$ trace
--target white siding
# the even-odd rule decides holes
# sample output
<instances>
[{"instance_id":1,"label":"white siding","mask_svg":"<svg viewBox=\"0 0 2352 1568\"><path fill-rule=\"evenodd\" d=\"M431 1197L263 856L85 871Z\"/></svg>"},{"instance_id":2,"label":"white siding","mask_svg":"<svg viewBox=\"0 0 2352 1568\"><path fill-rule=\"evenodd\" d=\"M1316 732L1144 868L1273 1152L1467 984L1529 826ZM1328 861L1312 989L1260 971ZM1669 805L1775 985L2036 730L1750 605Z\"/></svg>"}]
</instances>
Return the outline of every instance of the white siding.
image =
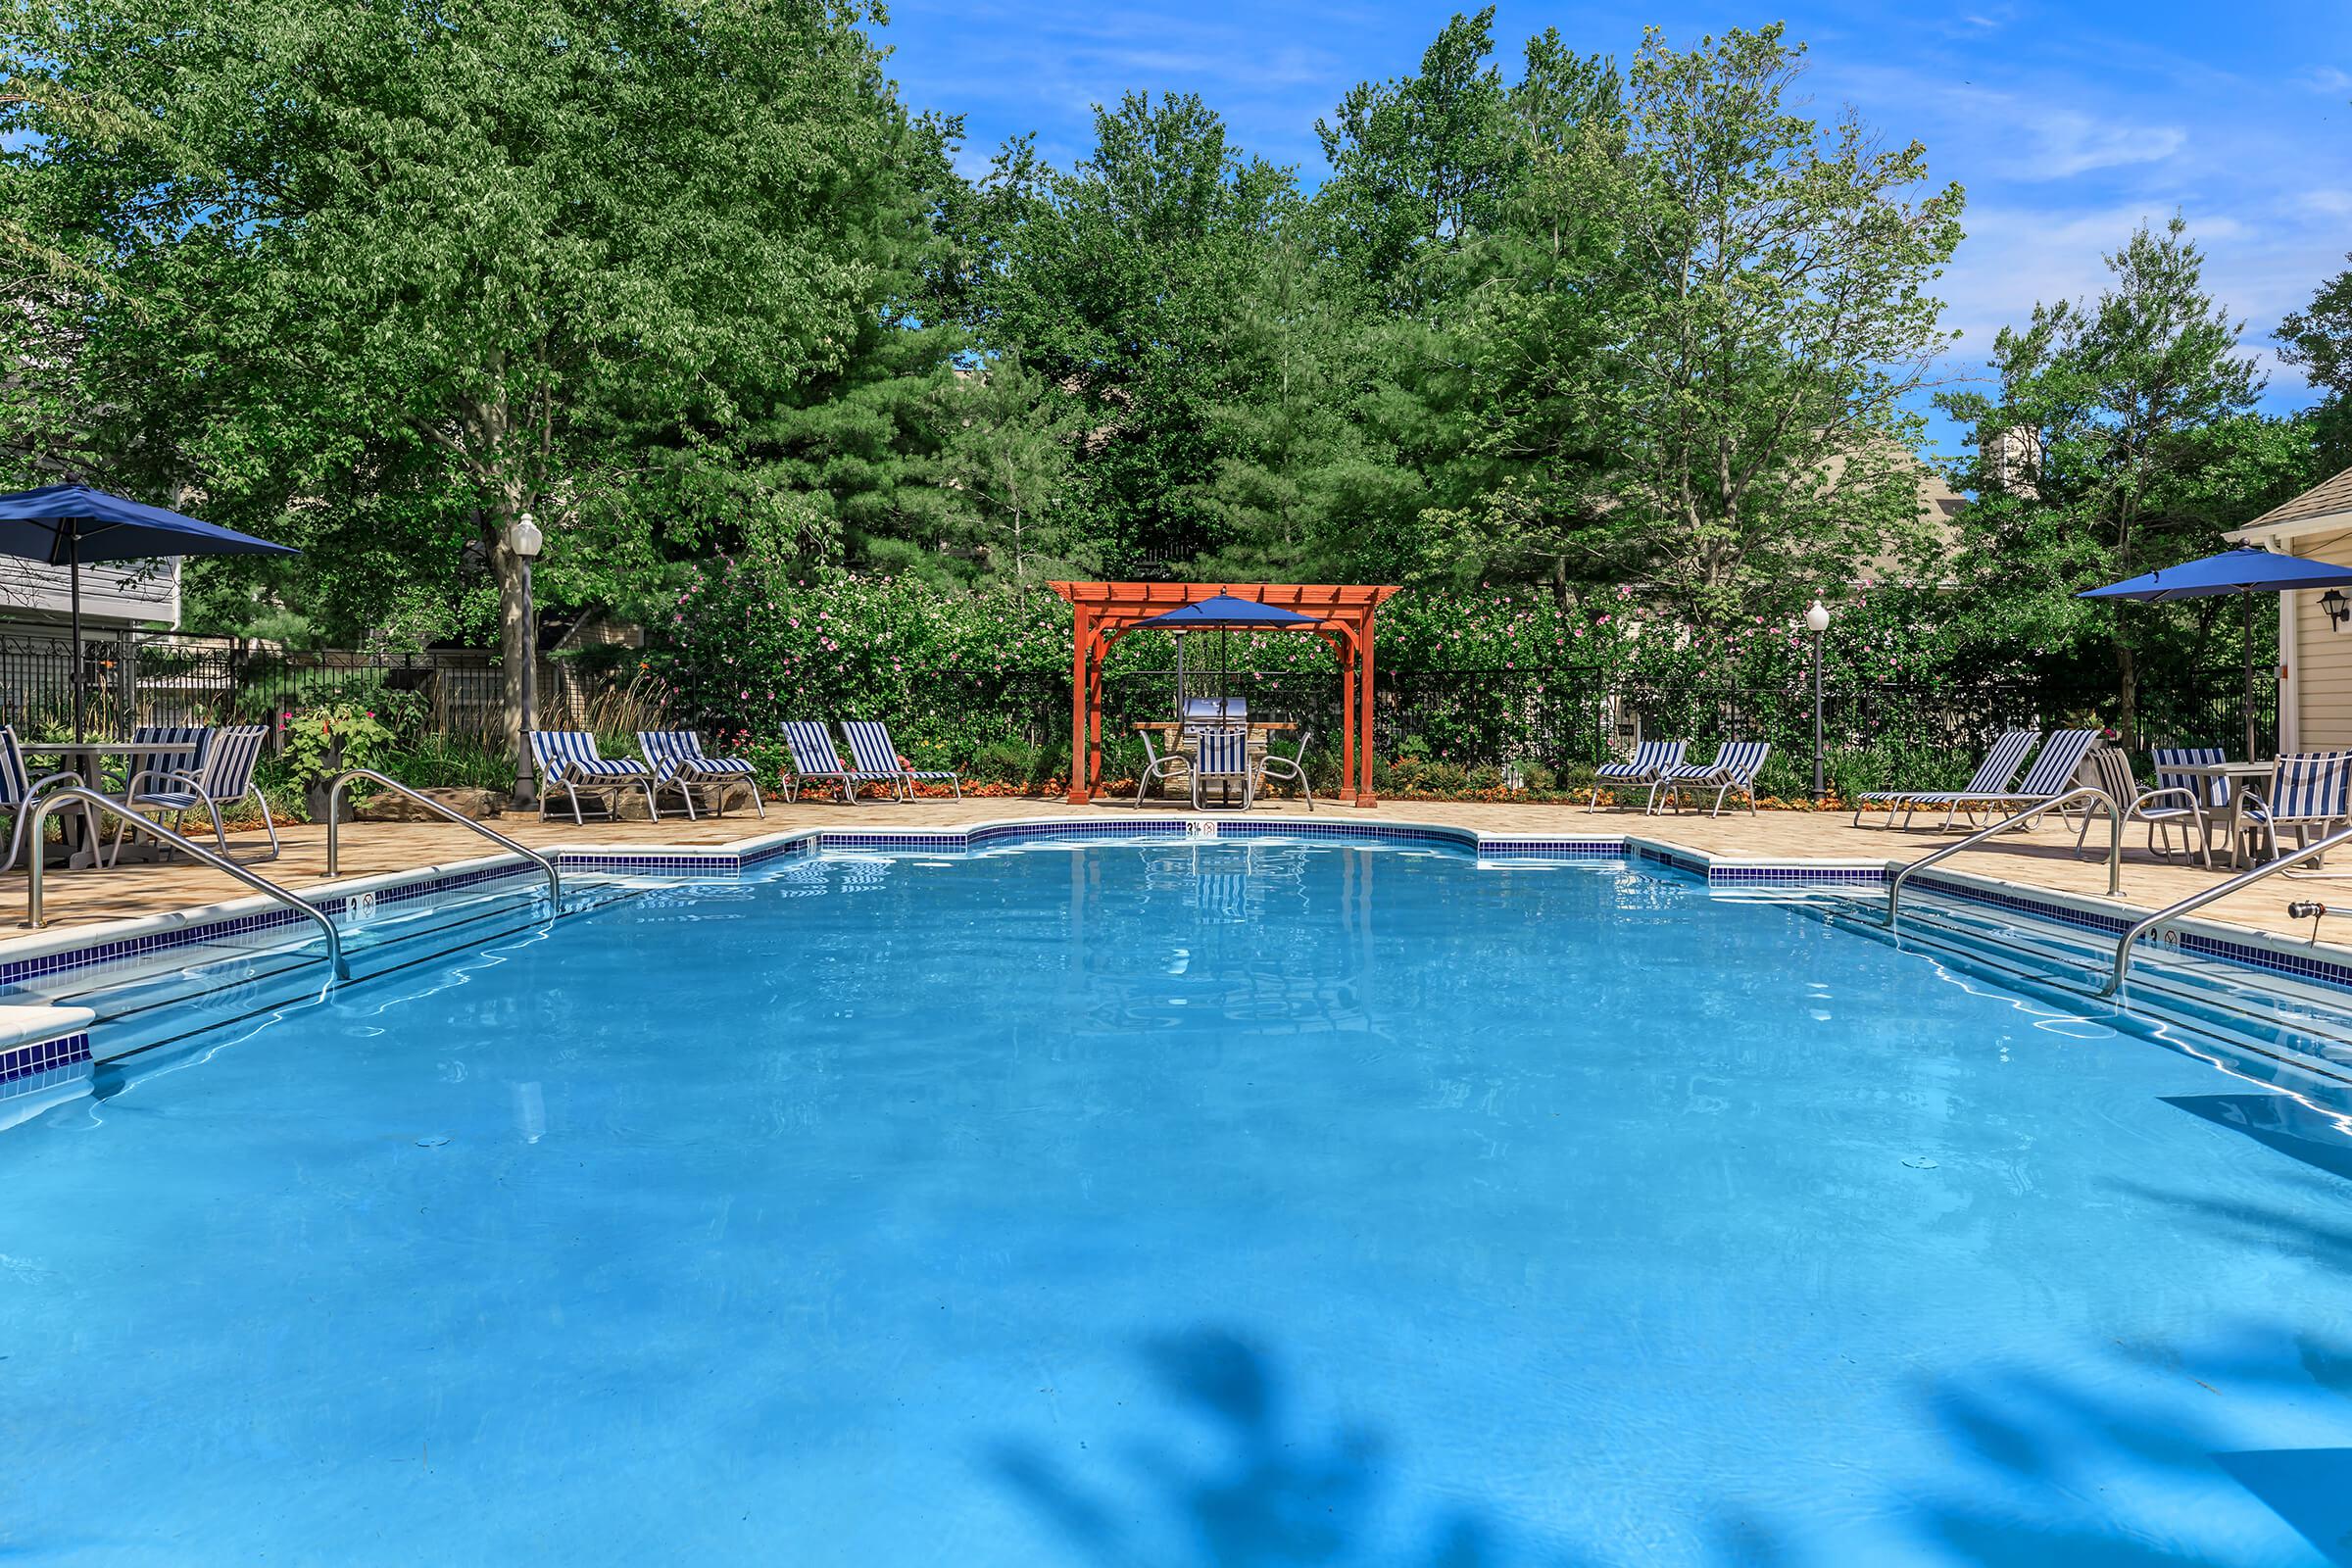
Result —
<instances>
[{"instance_id":1,"label":"white siding","mask_svg":"<svg viewBox=\"0 0 2352 1568\"><path fill-rule=\"evenodd\" d=\"M86 627L100 627L160 622L175 629L179 619L178 562L167 560L159 562L111 562L86 564L81 568L82 609ZM71 592L66 569L23 559L0 557L0 618L65 619L70 612Z\"/></svg>"}]
</instances>

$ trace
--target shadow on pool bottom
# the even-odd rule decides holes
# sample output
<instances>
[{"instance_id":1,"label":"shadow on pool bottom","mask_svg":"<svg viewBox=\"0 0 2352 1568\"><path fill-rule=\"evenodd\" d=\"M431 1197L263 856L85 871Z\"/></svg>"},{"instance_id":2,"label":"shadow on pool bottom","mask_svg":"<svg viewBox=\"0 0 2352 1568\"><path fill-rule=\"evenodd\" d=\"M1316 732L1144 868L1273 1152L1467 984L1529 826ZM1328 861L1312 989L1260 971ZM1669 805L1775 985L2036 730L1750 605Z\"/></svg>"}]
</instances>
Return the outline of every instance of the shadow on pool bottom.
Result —
<instances>
[{"instance_id":1,"label":"shadow on pool bottom","mask_svg":"<svg viewBox=\"0 0 2352 1568\"><path fill-rule=\"evenodd\" d=\"M2102 1518L2084 1504L2106 1491L2079 1484L2085 1454L2129 1462L2144 1490L2210 1494L2234 1483L2293 1530L2318 1563L2352 1563L2352 1448L2218 1452L2185 1423L2053 1378L2009 1369L1937 1382L1923 1391L1959 1470L1946 1487L1896 1497L1884 1509L1909 1543L1863 1557L1829 1549L1804 1520L1694 1497L1679 1517L1652 1521L1651 1546L1568 1544L1499 1506L1449 1498L1424 1505L1398 1494L1396 1446L1375 1423L1348 1417L1315 1425L1290 1394L1275 1356L1245 1334L1217 1326L1147 1338L1134 1351L1150 1381L1197 1431L1128 1443L1112 1479L1093 1479L1032 1442L1002 1442L989 1452L986 1469L1041 1519L1078 1564L1240 1568L1377 1564L1399 1568L1591 1568L1651 1559L1732 1566L1872 1561L2155 1568L2220 1561L2279 1561L2277 1540L2239 1558L2210 1551L2128 1511ZM2352 1396L2352 1348L2300 1343L2296 1370L2340 1397ZM2253 1355L2232 1369L2242 1377L2278 1376ZM1204 1432L1217 1458L1198 1459Z\"/></svg>"}]
</instances>

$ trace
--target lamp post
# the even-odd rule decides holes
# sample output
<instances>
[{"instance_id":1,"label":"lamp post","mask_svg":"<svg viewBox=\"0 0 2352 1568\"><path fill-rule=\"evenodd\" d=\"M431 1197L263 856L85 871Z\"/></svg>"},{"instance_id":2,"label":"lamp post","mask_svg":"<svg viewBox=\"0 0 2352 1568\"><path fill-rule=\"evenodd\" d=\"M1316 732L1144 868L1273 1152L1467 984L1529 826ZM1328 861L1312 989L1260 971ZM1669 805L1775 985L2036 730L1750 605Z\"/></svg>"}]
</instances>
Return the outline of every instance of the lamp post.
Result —
<instances>
[{"instance_id":1,"label":"lamp post","mask_svg":"<svg viewBox=\"0 0 2352 1568\"><path fill-rule=\"evenodd\" d=\"M528 735L535 726L536 619L531 567L544 543L544 535L528 512L521 514L507 533L506 546L520 564L521 635L520 720L515 767L514 801L518 808L527 808L535 802L536 782Z\"/></svg>"},{"instance_id":2,"label":"lamp post","mask_svg":"<svg viewBox=\"0 0 2352 1568\"><path fill-rule=\"evenodd\" d=\"M1812 798L1817 806L1826 796L1823 737L1823 643L1832 614L1818 597L1804 613L1804 622L1813 635L1813 765Z\"/></svg>"}]
</instances>

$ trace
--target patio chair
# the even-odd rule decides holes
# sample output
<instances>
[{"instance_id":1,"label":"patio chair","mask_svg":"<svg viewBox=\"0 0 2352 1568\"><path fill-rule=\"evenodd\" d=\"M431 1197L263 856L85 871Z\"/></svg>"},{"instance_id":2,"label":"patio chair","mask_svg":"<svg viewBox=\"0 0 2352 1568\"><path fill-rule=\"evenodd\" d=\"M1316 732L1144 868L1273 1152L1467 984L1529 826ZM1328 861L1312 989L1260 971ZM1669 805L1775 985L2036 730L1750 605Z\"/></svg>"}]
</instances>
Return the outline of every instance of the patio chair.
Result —
<instances>
[{"instance_id":1,"label":"patio chair","mask_svg":"<svg viewBox=\"0 0 2352 1568\"><path fill-rule=\"evenodd\" d=\"M2160 858L2170 859L2170 830L2177 825L2181 829L2184 855L2189 845L2188 828L2197 829L2196 846L2208 870L2212 864L2203 805L2196 789L2165 785L2160 774L2158 788L2141 791L2128 755L2119 749L2104 748L2093 751L2089 758L2098 786L2113 803L2123 825L2135 820L2148 824L2149 850ZM2094 813L2086 811L2078 835L2077 856L2082 858ZM2165 833L2165 846L2159 849L2158 832Z\"/></svg>"},{"instance_id":2,"label":"patio chair","mask_svg":"<svg viewBox=\"0 0 2352 1568\"><path fill-rule=\"evenodd\" d=\"M1269 778L1287 778L1297 783L1309 814L1313 809L1313 797L1303 762L1311 738L1311 730L1301 730L1298 744L1292 756L1286 757L1274 752L1270 745L1257 762L1257 788L1262 789Z\"/></svg>"},{"instance_id":3,"label":"patio chair","mask_svg":"<svg viewBox=\"0 0 2352 1568\"><path fill-rule=\"evenodd\" d=\"M529 742L538 776L539 819L546 820L554 787L561 787L566 795L576 826L584 823L579 797L584 790L601 801L606 818L616 818L617 797L633 789L643 794L651 820L660 820L654 793L655 774L646 762L635 759L602 759L593 733L563 730L534 730L529 733Z\"/></svg>"},{"instance_id":4,"label":"patio chair","mask_svg":"<svg viewBox=\"0 0 2352 1568\"><path fill-rule=\"evenodd\" d=\"M910 798L913 783L950 782L956 800L961 799L959 775L949 769L917 769L906 760L891 739L886 724L880 721L848 721L843 724L858 768L862 771L895 770L903 785L903 798Z\"/></svg>"},{"instance_id":5,"label":"patio chair","mask_svg":"<svg viewBox=\"0 0 2352 1568\"><path fill-rule=\"evenodd\" d=\"M2234 783L2226 775L2208 776L2173 771L2181 765L2221 763L2228 760L2224 748L2158 747L2150 751L2159 789L2187 792L2201 807L2205 862L2210 867L2212 843L2217 832L2227 837L2227 822L2232 806ZM2166 831L2166 849L2157 849L2152 836L2151 849L2161 856L2169 856L2170 831Z\"/></svg>"},{"instance_id":6,"label":"patio chair","mask_svg":"<svg viewBox=\"0 0 2352 1568\"><path fill-rule=\"evenodd\" d=\"M797 801L798 790L811 781L832 781L839 788L842 805L855 804L858 787L868 783L887 784L897 798L905 799L905 781L895 767L887 771L843 767L827 727L822 721L787 721L783 727L795 769L783 780L787 802Z\"/></svg>"},{"instance_id":7,"label":"patio chair","mask_svg":"<svg viewBox=\"0 0 2352 1568\"><path fill-rule=\"evenodd\" d=\"M2013 787L2028 756L2042 734L2036 729L2012 729L2003 733L1988 750L1966 788L1956 791L1874 791L1857 795L1853 825L1859 827L1865 804L1887 804L1888 826L1893 826L1892 818L1896 808L1903 810L1903 827L1908 828L1912 815L1922 807L1946 806L1947 814L1939 829L1948 829L1952 817L1963 805L2000 796Z\"/></svg>"},{"instance_id":8,"label":"patio chair","mask_svg":"<svg viewBox=\"0 0 2352 1568\"><path fill-rule=\"evenodd\" d=\"M1255 775L1250 763L1247 731L1238 729L1216 728L1196 730L1196 754L1190 773L1192 808L1202 809L1202 785L1215 782L1221 789L1238 781L1242 794L1242 808L1246 811L1253 805Z\"/></svg>"},{"instance_id":9,"label":"patio chair","mask_svg":"<svg viewBox=\"0 0 2352 1568\"><path fill-rule=\"evenodd\" d=\"M251 799L259 806L270 840L270 853L261 858L275 859L281 851L270 807L255 781L255 770L269 732L263 725L229 727L212 733L200 768L173 771L149 765L130 775L122 799L129 809L162 823L167 816L176 821L200 807L207 811L221 855L229 853L220 807ZM119 820L108 863L117 859L132 825Z\"/></svg>"},{"instance_id":10,"label":"patio chair","mask_svg":"<svg viewBox=\"0 0 2352 1568\"><path fill-rule=\"evenodd\" d=\"M1661 791L1676 809L1680 809L1680 796L1686 791L1716 790L1711 815L1719 816L1726 795L1736 790L1746 796L1752 815L1756 810L1754 783L1771 751L1770 742L1723 742L1713 762L1680 764L1666 771L1652 786L1647 811L1655 813Z\"/></svg>"},{"instance_id":11,"label":"patio chair","mask_svg":"<svg viewBox=\"0 0 2352 1568\"><path fill-rule=\"evenodd\" d=\"M2271 858L2278 857L2278 829L2283 825L2295 828L2298 849L2308 845L2314 835L2325 836L2334 825L2352 819L2352 751L2341 750L2282 756L2275 764L2267 793L2245 790L2242 819L2267 841Z\"/></svg>"},{"instance_id":12,"label":"patio chair","mask_svg":"<svg viewBox=\"0 0 2352 1568\"><path fill-rule=\"evenodd\" d=\"M214 730L212 726L195 725L181 726L140 725L133 729L130 739L135 746L153 745L178 748L134 754L123 780L127 789L129 771L146 771L178 775L195 774L201 770Z\"/></svg>"},{"instance_id":13,"label":"patio chair","mask_svg":"<svg viewBox=\"0 0 2352 1568\"><path fill-rule=\"evenodd\" d=\"M656 792L665 787L676 791L691 820L697 817L694 791L699 788L711 790L713 815L723 816L729 790L738 784L747 786L759 816L765 816L753 762L743 758L707 756L698 731L637 731L638 744L653 770Z\"/></svg>"},{"instance_id":14,"label":"patio chair","mask_svg":"<svg viewBox=\"0 0 2352 1568\"><path fill-rule=\"evenodd\" d=\"M84 786L86 782L77 771L58 771L35 778L31 776L18 736L12 726L0 725L0 809L12 813L13 823L5 861L0 861L0 871L13 870L25 846L28 824L39 795L52 786L62 784ZM71 809L86 812L87 808L77 802Z\"/></svg>"},{"instance_id":15,"label":"patio chair","mask_svg":"<svg viewBox=\"0 0 2352 1568\"><path fill-rule=\"evenodd\" d=\"M1138 731L1145 752L1146 763L1138 778L1134 806L1141 809L1155 780L1173 777L1188 772L1193 764L1181 748L1164 755L1157 752L1148 729Z\"/></svg>"},{"instance_id":16,"label":"patio chair","mask_svg":"<svg viewBox=\"0 0 2352 1568\"><path fill-rule=\"evenodd\" d=\"M1604 764L1597 768L1588 811L1596 810L1597 797L1603 785L1653 786L1670 770L1682 765L1687 741L1642 741L1637 748L1634 757L1627 761Z\"/></svg>"}]
</instances>

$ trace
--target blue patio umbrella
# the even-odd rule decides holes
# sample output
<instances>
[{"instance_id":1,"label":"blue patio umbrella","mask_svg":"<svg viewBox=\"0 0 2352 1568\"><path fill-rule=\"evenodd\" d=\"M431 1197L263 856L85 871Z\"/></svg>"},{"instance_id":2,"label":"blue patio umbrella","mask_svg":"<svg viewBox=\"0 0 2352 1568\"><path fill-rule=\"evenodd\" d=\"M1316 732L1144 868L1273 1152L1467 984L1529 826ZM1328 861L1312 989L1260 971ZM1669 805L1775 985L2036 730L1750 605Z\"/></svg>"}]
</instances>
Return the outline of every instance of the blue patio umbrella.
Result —
<instances>
[{"instance_id":1,"label":"blue patio umbrella","mask_svg":"<svg viewBox=\"0 0 2352 1568\"><path fill-rule=\"evenodd\" d=\"M1176 634L1177 681L1177 716L1184 717L1184 633L1197 630L1217 629L1223 634L1233 629L1259 630L1292 628L1319 623L1317 617L1228 594L1220 593L1136 623L1137 628L1166 629ZM1221 634L1218 712L1223 715L1227 680L1226 640Z\"/></svg>"},{"instance_id":2,"label":"blue patio umbrella","mask_svg":"<svg viewBox=\"0 0 2352 1568\"><path fill-rule=\"evenodd\" d=\"M85 739L79 566L83 561L134 560L200 555L256 554L297 554L293 549L172 512L75 484L62 484L0 496L0 553L69 568L75 741Z\"/></svg>"},{"instance_id":3,"label":"blue patio umbrella","mask_svg":"<svg viewBox=\"0 0 2352 1568\"><path fill-rule=\"evenodd\" d=\"M2244 635L2244 680L2243 703L2247 759L2252 760L2256 749L2253 688L2252 595L2352 586L2352 568L2250 547L2242 547L2080 593L2082 598L2108 598L2159 602L2235 594L2241 599Z\"/></svg>"}]
</instances>

